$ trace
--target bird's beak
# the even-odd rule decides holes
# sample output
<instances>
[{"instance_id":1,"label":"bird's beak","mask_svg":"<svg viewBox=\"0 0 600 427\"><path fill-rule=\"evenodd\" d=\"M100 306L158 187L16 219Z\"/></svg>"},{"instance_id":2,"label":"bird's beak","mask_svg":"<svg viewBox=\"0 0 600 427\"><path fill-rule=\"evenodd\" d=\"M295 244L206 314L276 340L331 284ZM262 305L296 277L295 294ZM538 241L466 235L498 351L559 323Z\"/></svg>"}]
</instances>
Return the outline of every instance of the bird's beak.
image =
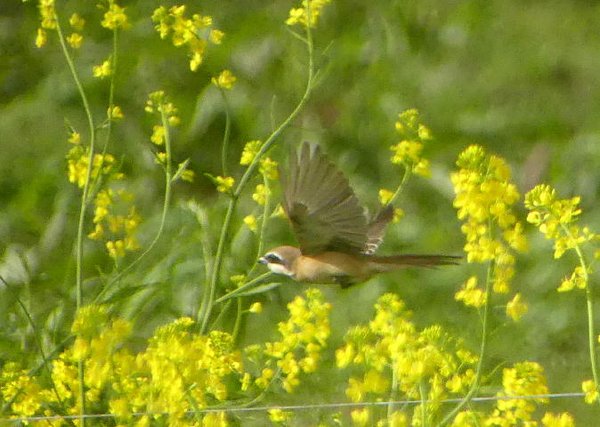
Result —
<instances>
[{"instance_id":1,"label":"bird's beak","mask_svg":"<svg viewBox=\"0 0 600 427\"><path fill-rule=\"evenodd\" d=\"M266 257L260 257L257 262L261 264L265 264L264 265L268 264L268 261L264 258Z\"/></svg>"}]
</instances>

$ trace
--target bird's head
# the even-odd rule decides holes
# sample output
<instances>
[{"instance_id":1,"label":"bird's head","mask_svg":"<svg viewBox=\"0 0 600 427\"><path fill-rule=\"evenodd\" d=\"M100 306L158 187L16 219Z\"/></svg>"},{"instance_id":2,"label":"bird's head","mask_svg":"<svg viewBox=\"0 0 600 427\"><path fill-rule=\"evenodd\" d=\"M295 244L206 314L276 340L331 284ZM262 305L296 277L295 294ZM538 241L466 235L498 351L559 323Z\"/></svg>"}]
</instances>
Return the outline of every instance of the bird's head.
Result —
<instances>
[{"instance_id":1,"label":"bird's head","mask_svg":"<svg viewBox=\"0 0 600 427\"><path fill-rule=\"evenodd\" d=\"M285 275L290 277L294 277L293 265L297 258L301 256L301 252L298 248L290 246L281 246L270 250L263 256L259 258L258 262L267 266L273 273Z\"/></svg>"}]
</instances>

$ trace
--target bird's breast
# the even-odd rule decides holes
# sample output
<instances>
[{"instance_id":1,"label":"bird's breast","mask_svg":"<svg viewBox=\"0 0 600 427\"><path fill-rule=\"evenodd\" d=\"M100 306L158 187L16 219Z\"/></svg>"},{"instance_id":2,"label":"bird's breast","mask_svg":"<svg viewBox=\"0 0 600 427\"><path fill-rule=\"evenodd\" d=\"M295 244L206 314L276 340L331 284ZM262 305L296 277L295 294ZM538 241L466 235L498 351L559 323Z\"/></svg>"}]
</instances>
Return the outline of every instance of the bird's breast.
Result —
<instances>
[{"instance_id":1,"label":"bird's breast","mask_svg":"<svg viewBox=\"0 0 600 427\"><path fill-rule=\"evenodd\" d=\"M315 283L337 283L344 278L351 278L353 281L366 279L369 275L368 261L358 256L337 252L326 252L316 255L307 256L303 255L297 258L293 265L294 277L297 281Z\"/></svg>"}]
</instances>

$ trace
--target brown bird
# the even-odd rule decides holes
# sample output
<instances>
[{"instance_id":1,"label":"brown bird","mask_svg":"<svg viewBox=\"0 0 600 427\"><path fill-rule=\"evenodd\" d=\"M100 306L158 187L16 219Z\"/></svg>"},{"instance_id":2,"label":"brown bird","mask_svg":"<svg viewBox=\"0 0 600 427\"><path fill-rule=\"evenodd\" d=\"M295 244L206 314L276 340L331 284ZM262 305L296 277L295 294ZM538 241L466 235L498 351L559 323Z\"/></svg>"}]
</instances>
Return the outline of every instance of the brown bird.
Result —
<instances>
[{"instance_id":1,"label":"brown bird","mask_svg":"<svg viewBox=\"0 0 600 427\"><path fill-rule=\"evenodd\" d=\"M344 287L365 281L376 274L412 266L427 267L455 264L459 257L440 255L405 255L377 256L373 254L382 242L386 226L393 218L393 208L388 204L369 222L346 177L329 161L318 146L305 142L298 151L290 156L289 174L280 173L283 192L283 208L292 225L300 247L280 246L270 250L258 260L274 273L286 275L299 282L316 283L337 283Z\"/></svg>"}]
</instances>

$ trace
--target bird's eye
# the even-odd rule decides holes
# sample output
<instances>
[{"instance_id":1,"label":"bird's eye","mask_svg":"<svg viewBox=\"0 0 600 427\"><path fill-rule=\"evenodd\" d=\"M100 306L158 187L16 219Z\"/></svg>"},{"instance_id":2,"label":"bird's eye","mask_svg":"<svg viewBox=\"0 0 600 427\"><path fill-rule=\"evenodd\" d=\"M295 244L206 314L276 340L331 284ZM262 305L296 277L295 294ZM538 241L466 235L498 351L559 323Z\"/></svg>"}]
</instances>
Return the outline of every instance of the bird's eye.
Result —
<instances>
[{"instance_id":1,"label":"bird's eye","mask_svg":"<svg viewBox=\"0 0 600 427\"><path fill-rule=\"evenodd\" d=\"M269 262L272 263L276 263L281 264L282 262L282 261L281 257L276 254L272 253L269 253L265 255L265 259Z\"/></svg>"}]
</instances>

